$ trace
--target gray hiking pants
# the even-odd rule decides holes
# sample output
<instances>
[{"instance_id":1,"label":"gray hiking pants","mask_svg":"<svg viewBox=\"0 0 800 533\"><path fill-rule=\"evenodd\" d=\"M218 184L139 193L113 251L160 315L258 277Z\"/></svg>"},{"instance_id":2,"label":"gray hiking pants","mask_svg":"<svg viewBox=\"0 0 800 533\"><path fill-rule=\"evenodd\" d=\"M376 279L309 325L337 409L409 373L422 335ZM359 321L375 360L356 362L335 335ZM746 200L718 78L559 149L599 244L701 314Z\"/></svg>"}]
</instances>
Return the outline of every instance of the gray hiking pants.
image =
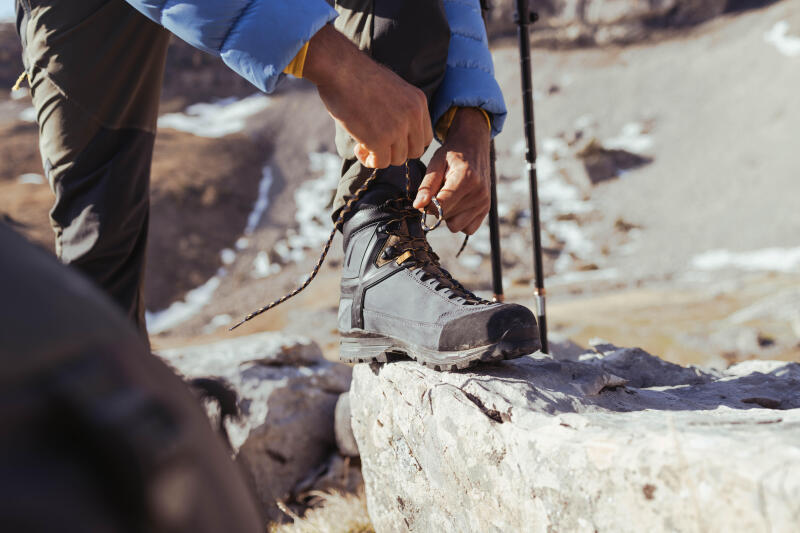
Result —
<instances>
[{"instance_id":1,"label":"gray hiking pants","mask_svg":"<svg viewBox=\"0 0 800 533\"><path fill-rule=\"evenodd\" d=\"M17 0L17 27L23 46L23 61L28 72L40 133L40 149L45 173L55 193L55 202L50 214L59 258L87 275L111 295L141 330L145 331L143 289L149 214L149 177L169 33L121 0ZM449 42L449 28L440 0L336 0L335 6L341 15L334 25L370 55L424 91L430 99L444 76ZM353 141L341 128L337 133L337 148L343 159L342 177L333 206L338 210L369 174L353 157ZM391 167L381 172L379 179L396 182L399 188L406 187L403 168ZM412 175L417 186L423 172L420 162L414 163Z\"/></svg>"}]
</instances>

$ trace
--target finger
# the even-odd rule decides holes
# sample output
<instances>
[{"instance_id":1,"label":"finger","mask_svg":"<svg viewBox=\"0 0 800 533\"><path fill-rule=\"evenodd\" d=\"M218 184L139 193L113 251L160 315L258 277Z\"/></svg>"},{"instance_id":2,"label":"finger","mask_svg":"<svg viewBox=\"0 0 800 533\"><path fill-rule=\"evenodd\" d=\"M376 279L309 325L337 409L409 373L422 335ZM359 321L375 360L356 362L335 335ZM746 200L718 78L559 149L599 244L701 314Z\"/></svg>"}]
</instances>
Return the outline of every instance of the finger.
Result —
<instances>
[{"instance_id":1,"label":"finger","mask_svg":"<svg viewBox=\"0 0 800 533\"><path fill-rule=\"evenodd\" d=\"M430 116L427 107L426 107L423 114L422 122L422 126L423 144L426 148L432 143L433 139L433 133Z\"/></svg>"},{"instance_id":2,"label":"finger","mask_svg":"<svg viewBox=\"0 0 800 533\"><path fill-rule=\"evenodd\" d=\"M414 126L413 131L411 131L408 137L408 158L413 159L418 159L425 153L424 139L423 139L421 126L419 123Z\"/></svg>"},{"instance_id":3,"label":"finger","mask_svg":"<svg viewBox=\"0 0 800 533\"><path fill-rule=\"evenodd\" d=\"M437 194L437 198L441 203L444 213L445 219L454 217L461 213L470 209L472 203L469 199L469 195L465 196L466 192L463 187L457 186L453 186L453 182L454 178L449 168L445 178L445 184Z\"/></svg>"},{"instance_id":4,"label":"finger","mask_svg":"<svg viewBox=\"0 0 800 533\"><path fill-rule=\"evenodd\" d=\"M370 153L364 144L360 143L354 147L354 154L358 161L365 165L366 160Z\"/></svg>"},{"instance_id":5,"label":"finger","mask_svg":"<svg viewBox=\"0 0 800 533\"><path fill-rule=\"evenodd\" d=\"M391 148L385 148L381 149L371 150L365 161L364 165L369 168L375 168L379 169L388 167L391 163Z\"/></svg>"},{"instance_id":6,"label":"finger","mask_svg":"<svg viewBox=\"0 0 800 533\"><path fill-rule=\"evenodd\" d=\"M443 151L439 150L433 156L427 168L426 174L422 180L415 199L413 205L416 209L421 209L427 206L433 197L439 192L444 181L445 172L447 166Z\"/></svg>"},{"instance_id":7,"label":"finger","mask_svg":"<svg viewBox=\"0 0 800 533\"><path fill-rule=\"evenodd\" d=\"M403 137L391 146L391 164L397 166L401 165L407 161L408 157L408 137Z\"/></svg>"},{"instance_id":8,"label":"finger","mask_svg":"<svg viewBox=\"0 0 800 533\"><path fill-rule=\"evenodd\" d=\"M421 145L421 151L420 158L426 152L433 140L431 128L431 120L426 108L423 112L418 124L419 142Z\"/></svg>"}]
</instances>

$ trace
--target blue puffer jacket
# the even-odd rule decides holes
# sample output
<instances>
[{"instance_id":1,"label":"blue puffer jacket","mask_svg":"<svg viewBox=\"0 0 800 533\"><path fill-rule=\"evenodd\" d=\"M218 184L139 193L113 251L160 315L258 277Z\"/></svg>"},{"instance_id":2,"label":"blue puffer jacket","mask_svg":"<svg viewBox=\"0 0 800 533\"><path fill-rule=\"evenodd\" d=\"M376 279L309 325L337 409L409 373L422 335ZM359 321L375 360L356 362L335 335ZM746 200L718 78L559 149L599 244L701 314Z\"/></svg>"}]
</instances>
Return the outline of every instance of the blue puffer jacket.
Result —
<instances>
[{"instance_id":1,"label":"blue puffer jacket","mask_svg":"<svg viewBox=\"0 0 800 533\"><path fill-rule=\"evenodd\" d=\"M304 44L320 29L338 15L325 0L126 0L135 8L193 46L218 56L232 69L263 91L272 92L284 70ZM452 106L466 106L481 107L492 115L493 135L500 132L506 113L502 94L494 77L492 61L481 16L479 0L443 0L451 31L451 39L445 78L432 103L432 119L434 124Z\"/></svg>"}]
</instances>

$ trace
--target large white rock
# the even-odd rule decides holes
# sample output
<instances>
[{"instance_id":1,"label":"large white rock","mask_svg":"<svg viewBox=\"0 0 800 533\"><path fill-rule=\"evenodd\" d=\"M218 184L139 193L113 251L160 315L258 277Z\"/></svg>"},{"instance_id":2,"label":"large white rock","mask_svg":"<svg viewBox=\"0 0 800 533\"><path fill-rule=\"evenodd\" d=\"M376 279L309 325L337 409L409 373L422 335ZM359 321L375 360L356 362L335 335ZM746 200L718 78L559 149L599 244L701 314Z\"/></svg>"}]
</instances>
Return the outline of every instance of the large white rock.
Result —
<instances>
[{"instance_id":1,"label":"large white rock","mask_svg":"<svg viewBox=\"0 0 800 533\"><path fill-rule=\"evenodd\" d=\"M703 371L669 364L640 350L627 350L605 345L596 352L559 361L541 355L458 373L437 373L410 362L355 367L350 397L353 427L361 455L370 515L377 531L464 532L725 531L772 532L798 531L800 518L800 364L750 360L723 371Z\"/></svg>"},{"instance_id":2,"label":"large white rock","mask_svg":"<svg viewBox=\"0 0 800 533\"><path fill-rule=\"evenodd\" d=\"M275 333L263 333L207 345L161 351L158 355L187 378L208 377L222 378L236 391L241 414L238 419L226 419L225 426L238 460L252 479L269 519L282 518L275 500L284 499L302 481L330 459L331 452L336 448L334 429L334 412L338 396L350 388L351 367L325 361L318 345L304 338L291 338Z\"/></svg>"}]
</instances>

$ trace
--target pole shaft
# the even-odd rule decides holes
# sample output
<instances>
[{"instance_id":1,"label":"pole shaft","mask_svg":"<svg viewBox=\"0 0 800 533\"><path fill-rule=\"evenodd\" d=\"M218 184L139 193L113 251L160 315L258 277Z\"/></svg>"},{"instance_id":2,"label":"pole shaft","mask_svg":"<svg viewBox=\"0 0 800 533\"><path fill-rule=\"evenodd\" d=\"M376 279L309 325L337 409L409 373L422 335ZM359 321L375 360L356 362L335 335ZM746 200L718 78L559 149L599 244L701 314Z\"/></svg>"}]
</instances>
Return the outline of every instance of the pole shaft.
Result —
<instances>
[{"instance_id":1,"label":"pole shaft","mask_svg":"<svg viewBox=\"0 0 800 533\"><path fill-rule=\"evenodd\" d=\"M490 144L490 204L489 219L490 239L492 278L493 293L495 301L503 302L504 296L502 274L501 249L497 200L496 175L496 156L494 139Z\"/></svg>"},{"instance_id":2,"label":"pole shaft","mask_svg":"<svg viewBox=\"0 0 800 533\"><path fill-rule=\"evenodd\" d=\"M537 315L543 353L549 353L547 336L544 279L539 209L536 141L534 129L533 86L530 52L529 26L531 19L528 0L517 0L517 11L522 93L524 125L524 130L526 141L526 163L530 184L531 226L533 241L533 257L534 261L537 311Z\"/></svg>"},{"instance_id":3,"label":"pole shaft","mask_svg":"<svg viewBox=\"0 0 800 533\"><path fill-rule=\"evenodd\" d=\"M494 140L492 139L489 146L490 164L490 206L489 217L491 264L492 272L492 283L494 300L500 302L504 302L504 293L503 288L499 221L497 201L496 153ZM488 0L481 0L482 15L488 39L488 18L490 6Z\"/></svg>"}]
</instances>

